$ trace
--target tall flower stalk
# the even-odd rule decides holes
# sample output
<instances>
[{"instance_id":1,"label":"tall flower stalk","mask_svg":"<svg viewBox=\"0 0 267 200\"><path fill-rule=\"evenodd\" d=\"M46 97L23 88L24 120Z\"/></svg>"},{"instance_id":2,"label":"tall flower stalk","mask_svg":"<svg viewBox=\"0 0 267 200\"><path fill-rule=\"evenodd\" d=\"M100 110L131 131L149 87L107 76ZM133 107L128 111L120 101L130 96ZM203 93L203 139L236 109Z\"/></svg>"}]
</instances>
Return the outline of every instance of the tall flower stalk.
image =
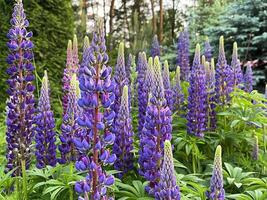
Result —
<instances>
[{"instance_id":1,"label":"tall flower stalk","mask_svg":"<svg viewBox=\"0 0 267 200\"><path fill-rule=\"evenodd\" d=\"M172 148L171 144L169 140L164 141L164 156L160 174L160 178L158 186L156 188L155 199L158 200L180 200L180 191L178 186L177 186L173 159Z\"/></svg>"},{"instance_id":2,"label":"tall flower stalk","mask_svg":"<svg viewBox=\"0 0 267 200\"><path fill-rule=\"evenodd\" d=\"M131 75L131 74L133 58L132 54L129 54L128 57L125 68L126 74L126 76L128 80L129 86L129 90L130 88L132 80Z\"/></svg>"},{"instance_id":3,"label":"tall flower stalk","mask_svg":"<svg viewBox=\"0 0 267 200\"><path fill-rule=\"evenodd\" d=\"M32 83L35 78L33 74L34 68L32 63L33 55L32 49L34 45L30 40L32 33L26 30L29 25L29 23L24 12L23 4L21 0L17 0L14 6L11 22L11 27L7 35L9 40L7 44L9 50L9 54L7 58L7 62L9 66L7 70L9 77L7 81L9 88L7 92L10 97L7 106L7 117L6 121L7 127L6 137L7 145L7 150L6 157L7 159L6 172L15 169L12 176L19 176L25 172L25 169L28 169L30 165L31 151L30 147L34 135L33 124L35 111L34 106L35 101L33 92L35 88Z\"/></svg>"},{"instance_id":4,"label":"tall flower stalk","mask_svg":"<svg viewBox=\"0 0 267 200\"><path fill-rule=\"evenodd\" d=\"M117 160L115 161L114 168L117 170L121 171L121 173L119 173L119 177L121 177L126 173L133 168L133 136L134 134L132 128L132 123L130 114L129 110L128 93L128 87L124 85L121 101L120 108L114 124L114 132L116 137L113 148L113 153L116 154Z\"/></svg>"},{"instance_id":5,"label":"tall flower stalk","mask_svg":"<svg viewBox=\"0 0 267 200\"><path fill-rule=\"evenodd\" d=\"M198 43L196 47L194 61L190 78L189 83L190 81L190 85L188 91L189 94L188 99L188 103L187 124L187 132L194 135L198 137L203 137L206 130L207 122L207 99L206 80L206 76L204 68L204 66L200 64L200 47Z\"/></svg>"},{"instance_id":6,"label":"tall flower stalk","mask_svg":"<svg viewBox=\"0 0 267 200\"><path fill-rule=\"evenodd\" d=\"M238 53L237 44L235 41L233 45L233 50L232 57L231 66L233 73L233 86L236 87L240 85L243 81L243 74L241 68L240 60L238 58Z\"/></svg>"},{"instance_id":7,"label":"tall flower stalk","mask_svg":"<svg viewBox=\"0 0 267 200\"><path fill-rule=\"evenodd\" d=\"M57 162L56 157L56 147L55 143L56 139L56 134L54 130L55 126L55 121L53 111L51 110L49 93L50 93L49 83L47 73L45 70L44 76L42 80L42 85L41 92L38 105L37 113L35 119L36 126L35 128L36 132L35 137L36 145L36 149L35 153L36 157L36 164L37 168L43 168L48 165L53 166L55 166Z\"/></svg>"},{"instance_id":8,"label":"tall flower stalk","mask_svg":"<svg viewBox=\"0 0 267 200\"><path fill-rule=\"evenodd\" d=\"M146 115L144 127L140 140L140 146L139 155L140 153L139 162L140 167L139 171L140 175L144 176L147 181L148 179L149 185L145 188L149 193L154 195L156 185L157 185L160 178L160 168L162 163L164 142L171 139L172 126L171 125L172 118L171 115L171 111L167 105L166 100L164 96L164 89L162 77L161 72L161 65L158 57L154 57L154 82L152 90L152 94L148 105L146 111Z\"/></svg>"},{"instance_id":9,"label":"tall flower stalk","mask_svg":"<svg viewBox=\"0 0 267 200\"><path fill-rule=\"evenodd\" d=\"M171 89L170 76L168 61L166 60L164 63L162 75L163 79L164 90L165 94L165 98L167 101L168 106L172 111L173 107L173 90Z\"/></svg>"},{"instance_id":10,"label":"tall flower stalk","mask_svg":"<svg viewBox=\"0 0 267 200\"><path fill-rule=\"evenodd\" d=\"M227 64L227 61L225 56L224 47L224 39L222 35L220 38L219 47L219 51L218 60L217 64L215 78L216 76L216 100L218 104L222 105L226 105L229 101L230 97L229 95L232 90L233 86L233 80L232 71L231 67Z\"/></svg>"},{"instance_id":11,"label":"tall flower stalk","mask_svg":"<svg viewBox=\"0 0 267 200\"><path fill-rule=\"evenodd\" d=\"M152 42L150 53L151 53L151 57L155 58L154 57L156 56L160 57L160 46L157 35L154 35Z\"/></svg>"},{"instance_id":12,"label":"tall flower stalk","mask_svg":"<svg viewBox=\"0 0 267 200\"><path fill-rule=\"evenodd\" d=\"M80 141L76 139L75 143L82 155L76 162L75 166L78 171L83 171L87 172L86 178L75 183L75 190L79 193L80 199L89 200L89 199L100 200L108 200L107 187L112 185L114 182L114 178L112 175L108 175L103 168L104 165L110 165L114 163L116 159L116 155L110 153L109 146L113 144L115 139L115 135L110 130L115 114L113 110L110 107L115 98L114 91L114 84L111 80L111 76L112 68L107 65L108 61L108 56L106 52L105 38L102 26L101 24L95 33L93 33L93 38L90 47L89 64L80 68L79 78L81 93L81 97L79 100L79 105L82 109L82 114L78 119L78 124L85 129L85 135L89 139Z\"/></svg>"},{"instance_id":13,"label":"tall flower stalk","mask_svg":"<svg viewBox=\"0 0 267 200\"><path fill-rule=\"evenodd\" d=\"M72 73L78 74L77 73L79 69L79 62L78 47L78 42L77 37L78 36L74 35L73 40L72 54L73 58L72 61L73 59L73 64Z\"/></svg>"},{"instance_id":14,"label":"tall flower stalk","mask_svg":"<svg viewBox=\"0 0 267 200\"><path fill-rule=\"evenodd\" d=\"M246 72L244 76L244 84L245 88L244 89L245 91L250 93L253 89L253 74L251 64L249 64L246 69Z\"/></svg>"},{"instance_id":15,"label":"tall flower stalk","mask_svg":"<svg viewBox=\"0 0 267 200\"><path fill-rule=\"evenodd\" d=\"M211 62L212 56L212 50L211 46L209 42L209 38L207 37L206 37L204 45L204 53L205 57L208 62Z\"/></svg>"},{"instance_id":16,"label":"tall flower stalk","mask_svg":"<svg viewBox=\"0 0 267 200\"><path fill-rule=\"evenodd\" d=\"M190 72L189 49L189 35L187 31L183 31L185 32L180 32L178 39L177 50L177 65L180 66L181 76L181 80L185 81L189 81Z\"/></svg>"},{"instance_id":17,"label":"tall flower stalk","mask_svg":"<svg viewBox=\"0 0 267 200\"><path fill-rule=\"evenodd\" d=\"M138 75L137 76L137 82L138 100L138 134L140 135L141 131L142 132L145 120L146 108L147 102L146 98L144 98L146 91L145 83L147 67L148 67L146 56L147 55L143 52L144 53L139 53L138 57L137 68Z\"/></svg>"},{"instance_id":18,"label":"tall flower stalk","mask_svg":"<svg viewBox=\"0 0 267 200\"><path fill-rule=\"evenodd\" d=\"M225 198L225 192L223 188L223 175L222 168L221 147L219 144L216 149L214 161L214 166L212 175L210 183L210 190L206 192L208 199L213 200L224 200Z\"/></svg>"},{"instance_id":19,"label":"tall flower stalk","mask_svg":"<svg viewBox=\"0 0 267 200\"><path fill-rule=\"evenodd\" d=\"M179 115L181 113L184 102L184 94L182 90L180 76L180 66L177 66L175 76L175 80L174 78L175 83L173 84L175 84L173 88L173 105L174 111L178 111Z\"/></svg>"}]
</instances>

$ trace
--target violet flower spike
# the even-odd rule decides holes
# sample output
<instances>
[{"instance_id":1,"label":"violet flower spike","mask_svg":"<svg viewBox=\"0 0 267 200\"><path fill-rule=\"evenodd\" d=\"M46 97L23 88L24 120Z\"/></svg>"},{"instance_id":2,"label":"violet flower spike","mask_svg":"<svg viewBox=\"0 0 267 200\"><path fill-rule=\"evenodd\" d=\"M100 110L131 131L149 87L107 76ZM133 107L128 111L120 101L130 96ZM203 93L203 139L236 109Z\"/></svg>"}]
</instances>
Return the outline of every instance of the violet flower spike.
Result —
<instances>
[{"instance_id":1,"label":"violet flower spike","mask_svg":"<svg viewBox=\"0 0 267 200\"><path fill-rule=\"evenodd\" d=\"M184 99L184 94L181 86L180 73L180 68L181 67L177 66L175 76L174 84L175 84L173 88L173 107L176 112L177 110L180 115L182 110L183 109Z\"/></svg>"},{"instance_id":2,"label":"violet flower spike","mask_svg":"<svg viewBox=\"0 0 267 200\"><path fill-rule=\"evenodd\" d=\"M223 36L220 37L219 48L219 52L217 64L215 78L216 76L216 102L220 105L225 105L229 102L230 98L230 96L229 96L232 91L233 87L233 75L231 67L228 65L226 59L224 49L224 40Z\"/></svg>"},{"instance_id":3,"label":"violet flower spike","mask_svg":"<svg viewBox=\"0 0 267 200\"><path fill-rule=\"evenodd\" d=\"M164 144L164 156L162 166L161 168L160 179L158 186L156 188L155 199L158 200L171 200L169 199L176 200L180 200L180 191L178 186L177 186L173 159L172 148L171 144L169 140L166 140Z\"/></svg>"},{"instance_id":4,"label":"violet flower spike","mask_svg":"<svg viewBox=\"0 0 267 200\"><path fill-rule=\"evenodd\" d=\"M152 58L154 58L156 56L160 57L160 46L157 35L154 35L152 42L150 53Z\"/></svg>"},{"instance_id":5,"label":"violet flower spike","mask_svg":"<svg viewBox=\"0 0 267 200\"><path fill-rule=\"evenodd\" d=\"M146 73L148 66L148 64L146 59L146 55L143 51L143 53L139 53L138 57L137 68L138 73L137 78L137 83L138 101L138 135L140 135L143 129L143 125L144 126L146 112L147 98L145 98L147 94L146 93L145 85Z\"/></svg>"},{"instance_id":6,"label":"violet flower spike","mask_svg":"<svg viewBox=\"0 0 267 200\"><path fill-rule=\"evenodd\" d=\"M147 181L149 181L149 185L145 189L150 193L148 194L154 195L155 190L154 190L157 184L160 177L160 168L162 163L163 153L164 144L165 140L171 140L171 136L172 128L171 122L172 120L171 111L167 105L164 95L164 89L162 77L161 72L161 65L158 57L156 56L154 59L154 83L152 89L152 94L150 98L150 101L147 107L145 122L143 131L140 139L139 162L140 167L139 171L140 175L144 176Z\"/></svg>"},{"instance_id":7,"label":"violet flower spike","mask_svg":"<svg viewBox=\"0 0 267 200\"><path fill-rule=\"evenodd\" d=\"M75 34L73 38L73 47L72 51L73 61L73 73L77 73L79 68L79 63L78 48L78 42L76 34Z\"/></svg>"},{"instance_id":8,"label":"violet flower spike","mask_svg":"<svg viewBox=\"0 0 267 200\"><path fill-rule=\"evenodd\" d=\"M206 130L207 124L207 97L206 80L206 76L204 68L204 66L200 64L200 47L198 43L196 47L194 61L195 65L193 65L191 74L189 82L190 82L190 85L188 89L189 96L188 97L188 112L186 117L187 119L187 130L188 134L192 134L198 137L203 137Z\"/></svg>"},{"instance_id":9,"label":"violet flower spike","mask_svg":"<svg viewBox=\"0 0 267 200\"><path fill-rule=\"evenodd\" d=\"M212 50L211 46L209 42L209 38L207 37L206 37L204 45L204 53L205 57L208 62L211 62L212 54Z\"/></svg>"},{"instance_id":10,"label":"violet flower spike","mask_svg":"<svg viewBox=\"0 0 267 200\"><path fill-rule=\"evenodd\" d=\"M83 171L87 173L86 178L76 182L75 187L76 192L79 193L79 198L99 200L102 199L108 199L108 187L114 184L114 178L112 175L108 175L103 168L104 165L112 165L116 159L116 155L111 153L109 146L113 144L115 139L115 135L110 130L115 114L113 110L110 107L113 103L115 99L114 90L114 83L111 79L112 68L107 65L108 61L108 57L106 52L105 37L102 24L100 24L93 36L89 50L89 59L88 66L81 67L79 71L79 80L81 92L81 97L78 102L79 106L82 108L82 113L77 120L80 127L84 128L84 133L83 137L79 137L74 140L76 148L78 148L80 153L82 154L76 162L75 166L78 171Z\"/></svg>"},{"instance_id":11,"label":"violet flower spike","mask_svg":"<svg viewBox=\"0 0 267 200\"><path fill-rule=\"evenodd\" d=\"M49 87L49 83L47 73L45 70L44 75L44 76L42 80L42 85L41 92L38 105L37 113L35 117L35 121L36 125L35 129L36 133L35 136L36 146L35 144L36 149L35 153L36 157L36 164L37 168L44 168L46 165L55 166L57 162L56 157L56 134L54 130L55 126L55 121L53 112L51 109L49 95L50 90Z\"/></svg>"},{"instance_id":12,"label":"violet flower spike","mask_svg":"<svg viewBox=\"0 0 267 200\"><path fill-rule=\"evenodd\" d=\"M210 183L210 187L209 191L206 192L207 198L211 200L224 200L225 198L225 192L223 186L223 177L222 168L221 147L219 144L216 149L214 161L214 166L212 175Z\"/></svg>"},{"instance_id":13,"label":"violet flower spike","mask_svg":"<svg viewBox=\"0 0 267 200\"><path fill-rule=\"evenodd\" d=\"M173 90L171 89L170 76L168 61L166 60L165 60L162 73L164 89L165 95L165 99L167 100L167 104L170 109L173 110Z\"/></svg>"},{"instance_id":14,"label":"violet flower spike","mask_svg":"<svg viewBox=\"0 0 267 200\"><path fill-rule=\"evenodd\" d=\"M181 80L185 81L189 81L190 71L189 54L189 35L187 31L183 31L185 32L180 32L178 39L177 48L177 65L180 66L181 76Z\"/></svg>"},{"instance_id":15,"label":"violet flower spike","mask_svg":"<svg viewBox=\"0 0 267 200\"><path fill-rule=\"evenodd\" d=\"M233 86L235 87L240 86L240 85L243 81L243 74L241 68L240 60L238 58L238 53L237 44L235 41L233 45L233 50L232 57L231 66L233 73Z\"/></svg>"},{"instance_id":16,"label":"violet flower spike","mask_svg":"<svg viewBox=\"0 0 267 200\"><path fill-rule=\"evenodd\" d=\"M34 113L35 111L34 106L35 102L34 97L34 92L35 88L32 82L35 79L34 74L34 67L32 63L32 60L34 56L32 50L34 46L30 39L34 35L26 30L29 25L29 22L26 18L23 6L22 1L16 1L13 11L12 17L10 21L11 27L7 35L8 41L7 45L9 50L9 54L6 60L9 66L6 71L9 76L7 83L9 87L7 92L10 97L7 103L7 114L6 121L7 129L6 134L7 150L6 154L7 162L5 173L16 168L12 175L17 176L21 176L21 167L25 164L27 170L29 168L31 159L31 150L30 148L34 134L33 126L34 120Z\"/></svg>"},{"instance_id":17,"label":"violet flower spike","mask_svg":"<svg viewBox=\"0 0 267 200\"><path fill-rule=\"evenodd\" d=\"M129 110L128 93L128 88L129 87L125 86L123 88L123 92L121 100L120 108L114 124L114 132L116 137L113 148L113 152L117 157L117 159L114 164L114 168L119 171L122 171L118 175L120 178L130 170L133 169L133 152L132 154L133 146L133 136L134 134L132 128L132 123L130 114Z\"/></svg>"},{"instance_id":18,"label":"violet flower spike","mask_svg":"<svg viewBox=\"0 0 267 200\"><path fill-rule=\"evenodd\" d=\"M132 54L129 54L128 57L127 62L125 66L126 76L128 80L129 88L130 90L131 82L132 82L131 75L131 70L132 66L133 58Z\"/></svg>"},{"instance_id":19,"label":"violet flower spike","mask_svg":"<svg viewBox=\"0 0 267 200\"><path fill-rule=\"evenodd\" d=\"M246 69L246 72L244 76L244 86L245 86L244 90L249 93L252 92L253 88L253 73L252 69L251 64L249 64Z\"/></svg>"}]
</instances>

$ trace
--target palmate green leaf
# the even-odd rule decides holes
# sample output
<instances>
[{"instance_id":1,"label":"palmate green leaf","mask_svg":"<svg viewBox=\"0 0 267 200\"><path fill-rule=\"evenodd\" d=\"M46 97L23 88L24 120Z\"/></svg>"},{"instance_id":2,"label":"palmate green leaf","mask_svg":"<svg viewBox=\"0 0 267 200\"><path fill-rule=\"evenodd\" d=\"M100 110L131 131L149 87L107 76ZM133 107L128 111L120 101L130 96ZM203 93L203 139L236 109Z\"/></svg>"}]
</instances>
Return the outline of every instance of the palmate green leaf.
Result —
<instances>
[{"instance_id":1,"label":"palmate green leaf","mask_svg":"<svg viewBox=\"0 0 267 200\"><path fill-rule=\"evenodd\" d=\"M137 198L139 194L135 187L134 187L130 185L119 182L117 182L116 185L120 187L126 191L128 191L132 193L134 197L135 195Z\"/></svg>"}]
</instances>

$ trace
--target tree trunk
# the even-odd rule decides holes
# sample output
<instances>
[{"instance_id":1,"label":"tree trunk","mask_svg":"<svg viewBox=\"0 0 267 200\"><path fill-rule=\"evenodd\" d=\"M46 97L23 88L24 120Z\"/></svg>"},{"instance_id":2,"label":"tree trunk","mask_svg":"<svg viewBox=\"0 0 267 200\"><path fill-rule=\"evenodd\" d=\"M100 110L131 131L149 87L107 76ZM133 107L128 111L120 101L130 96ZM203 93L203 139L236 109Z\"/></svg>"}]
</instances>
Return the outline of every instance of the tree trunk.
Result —
<instances>
[{"instance_id":1,"label":"tree trunk","mask_svg":"<svg viewBox=\"0 0 267 200\"><path fill-rule=\"evenodd\" d=\"M154 4L154 0L150 0L151 5L152 17L152 22L153 34L157 33L156 32L156 20L155 15Z\"/></svg>"},{"instance_id":2,"label":"tree trunk","mask_svg":"<svg viewBox=\"0 0 267 200\"><path fill-rule=\"evenodd\" d=\"M176 12L175 7L175 0L173 0L172 3L172 25L171 30L172 28L171 32L172 30L172 39L174 39L174 35L175 23L175 16Z\"/></svg>"},{"instance_id":3,"label":"tree trunk","mask_svg":"<svg viewBox=\"0 0 267 200\"><path fill-rule=\"evenodd\" d=\"M163 38L163 0L160 0L160 26L159 37L159 41L161 45Z\"/></svg>"},{"instance_id":4,"label":"tree trunk","mask_svg":"<svg viewBox=\"0 0 267 200\"><path fill-rule=\"evenodd\" d=\"M109 38L111 38L113 33L113 22L114 12L114 8L115 0L111 0L110 10L109 13L110 17L109 26ZM110 39L109 46L111 50L112 48L112 46L111 41Z\"/></svg>"}]
</instances>

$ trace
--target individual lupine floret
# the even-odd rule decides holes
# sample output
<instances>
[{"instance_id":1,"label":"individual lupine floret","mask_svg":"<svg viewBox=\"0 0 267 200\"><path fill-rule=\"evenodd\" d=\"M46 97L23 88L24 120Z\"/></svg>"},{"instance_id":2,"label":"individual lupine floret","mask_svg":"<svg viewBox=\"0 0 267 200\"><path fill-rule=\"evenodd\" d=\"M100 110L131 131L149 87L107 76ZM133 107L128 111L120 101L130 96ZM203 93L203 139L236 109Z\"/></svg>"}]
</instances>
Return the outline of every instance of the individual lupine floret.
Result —
<instances>
[{"instance_id":1,"label":"individual lupine floret","mask_svg":"<svg viewBox=\"0 0 267 200\"><path fill-rule=\"evenodd\" d=\"M54 130L55 126L55 121L53 112L51 109L50 101L49 96L50 89L49 87L49 83L47 73L45 70L44 76L42 80L42 85L41 92L38 105L37 113L35 117L35 121L36 125L35 130L36 131L35 135L36 149L35 153L36 157L36 164L37 168L44 168L46 165L55 166L57 162L56 157L56 147L55 143L56 139L56 134Z\"/></svg>"},{"instance_id":2,"label":"individual lupine floret","mask_svg":"<svg viewBox=\"0 0 267 200\"><path fill-rule=\"evenodd\" d=\"M253 160L258 160L259 154L259 147L258 142L258 138L255 134L254 139L253 149L252 156Z\"/></svg>"},{"instance_id":3,"label":"individual lupine floret","mask_svg":"<svg viewBox=\"0 0 267 200\"><path fill-rule=\"evenodd\" d=\"M121 42L119 46L118 56L117 59L117 63L115 69L114 75L115 89L115 100L113 104L112 103L112 108L116 114L117 113L118 113L120 108L121 100L123 89L124 86L129 84L128 83L126 75L125 67L124 48L124 43ZM116 121L116 117L115 115L114 122Z\"/></svg>"},{"instance_id":4,"label":"individual lupine floret","mask_svg":"<svg viewBox=\"0 0 267 200\"><path fill-rule=\"evenodd\" d=\"M59 163L63 164L71 162L76 160L78 156L77 150L76 149L74 145L74 138L78 136L79 131L79 127L77 123L77 119L79 115L78 102L78 96L79 94L77 86L77 81L76 74L73 74L71 81L71 83L68 98L68 104L66 113L63 118L63 122L61 126L61 129L62 133L60 136L61 145L60 143L59 148L61 154L61 158L59 159Z\"/></svg>"},{"instance_id":5,"label":"individual lupine floret","mask_svg":"<svg viewBox=\"0 0 267 200\"><path fill-rule=\"evenodd\" d=\"M238 59L238 55L237 44L235 41L233 45L233 50L232 57L231 66L233 73L233 86L236 87L243 82L243 74L241 68L240 60Z\"/></svg>"},{"instance_id":6,"label":"individual lupine floret","mask_svg":"<svg viewBox=\"0 0 267 200\"><path fill-rule=\"evenodd\" d=\"M180 32L178 39L177 50L177 65L180 66L181 76L181 80L185 81L189 81L190 71L189 54L189 35L187 31L183 31L185 32Z\"/></svg>"},{"instance_id":7,"label":"individual lupine floret","mask_svg":"<svg viewBox=\"0 0 267 200\"><path fill-rule=\"evenodd\" d=\"M121 171L122 172L118 174L120 178L126 173L133 168L133 152L132 154L133 146L133 136L134 134L132 128L132 123L130 114L129 110L128 93L128 88L129 87L125 86L123 88L123 92L121 100L120 108L114 124L115 141L114 144L113 149L113 153L116 154L117 160L115 161L114 168L119 171Z\"/></svg>"},{"instance_id":8,"label":"individual lupine floret","mask_svg":"<svg viewBox=\"0 0 267 200\"><path fill-rule=\"evenodd\" d=\"M26 18L24 11L23 5L21 0L17 0L14 6L12 17L10 21L12 27L10 29L7 35L9 40L7 44L9 50L9 54L7 58L7 62L9 66L6 72L9 76L7 83L9 87L7 92L10 97L7 106L7 116L6 120L7 130L6 135L7 149L6 156L7 160L6 171L15 170L12 175L17 176L21 175L21 171L22 167L26 167L27 170L30 165L31 152L30 148L34 134L33 126L35 109L34 108L35 101L34 98L34 92L35 88L32 83L35 78L33 73L34 67L32 63L33 55L32 49L34 45L30 40L33 34L27 31L27 27L29 26L29 22Z\"/></svg>"},{"instance_id":9,"label":"individual lupine floret","mask_svg":"<svg viewBox=\"0 0 267 200\"><path fill-rule=\"evenodd\" d=\"M177 112L180 113L182 109L184 102L184 95L183 91L181 87L180 72L180 68L181 67L177 66L175 76L175 81L174 79L175 83L173 84L175 84L173 88L173 106L175 111L179 111Z\"/></svg>"},{"instance_id":10,"label":"individual lupine floret","mask_svg":"<svg viewBox=\"0 0 267 200\"><path fill-rule=\"evenodd\" d=\"M157 35L154 35L152 42L151 50L150 54L151 52L151 57L155 58L154 57L156 56L160 57L160 46Z\"/></svg>"},{"instance_id":11,"label":"individual lupine floret","mask_svg":"<svg viewBox=\"0 0 267 200\"><path fill-rule=\"evenodd\" d=\"M68 42L67 53L67 55L66 66L64 70L62 82L63 82L63 95L62 99L63 113L63 117L66 113L66 112L68 104L68 95L70 87L71 73L71 69L73 65L73 59L72 46L72 42L70 39Z\"/></svg>"},{"instance_id":12,"label":"individual lupine floret","mask_svg":"<svg viewBox=\"0 0 267 200\"><path fill-rule=\"evenodd\" d=\"M200 48L199 44L197 44L195 52L194 63L192 67L192 70L189 82L190 84L188 91L189 94L188 99L188 112L186 117L187 119L187 130L188 134L192 134L198 137L203 137L206 130L207 122L207 97L206 80L206 76L204 68L204 66L200 64Z\"/></svg>"},{"instance_id":13,"label":"individual lupine floret","mask_svg":"<svg viewBox=\"0 0 267 200\"><path fill-rule=\"evenodd\" d=\"M214 161L214 166L212 175L210 183L210 190L206 192L208 199L213 200L224 200L225 196L225 192L223 188L223 175L222 168L221 147L219 144L216 149Z\"/></svg>"},{"instance_id":14,"label":"individual lupine floret","mask_svg":"<svg viewBox=\"0 0 267 200\"><path fill-rule=\"evenodd\" d=\"M115 136L110 130L115 114L113 110L110 107L115 98L114 91L114 84L111 79L112 68L107 66L108 56L106 52L105 37L102 25L97 31L93 33L93 38L90 46L89 65L80 68L79 78L81 93L81 97L78 102L79 105L82 109L82 114L78 119L78 123L85 131L84 137L88 137L88 140L75 139L75 145L79 150L82 155L76 162L75 166L78 171L83 171L87 172L86 178L75 183L75 190L79 193L80 199L95 199L93 200L107 199L107 187L111 186L114 182L114 178L112 175L108 175L102 167L105 165L110 165L114 163L116 159L116 154L111 154L108 146L114 144Z\"/></svg>"},{"instance_id":15,"label":"individual lupine floret","mask_svg":"<svg viewBox=\"0 0 267 200\"><path fill-rule=\"evenodd\" d=\"M177 186L173 159L172 148L171 144L169 140L166 140L164 144L164 156L160 174L160 178L158 186L156 188L155 199L158 200L180 200L180 191L178 186Z\"/></svg>"},{"instance_id":16,"label":"individual lupine floret","mask_svg":"<svg viewBox=\"0 0 267 200\"><path fill-rule=\"evenodd\" d=\"M204 53L205 57L208 62L211 62L212 54L212 49L210 44L209 41L208 37L206 37L204 45Z\"/></svg>"},{"instance_id":17,"label":"individual lupine floret","mask_svg":"<svg viewBox=\"0 0 267 200\"><path fill-rule=\"evenodd\" d=\"M145 120L146 110L147 99L143 97L147 95L145 89L145 78L148 65L147 62L146 55L143 51L143 53L139 53L138 57L137 68L138 73L137 76L137 82L138 100L138 136L142 132Z\"/></svg>"},{"instance_id":18,"label":"individual lupine floret","mask_svg":"<svg viewBox=\"0 0 267 200\"><path fill-rule=\"evenodd\" d=\"M170 77L169 67L168 62L169 61L165 60L162 73L164 89L165 94L165 98L167 101L168 106L172 111L173 107L173 92L171 88Z\"/></svg>"},{"instance_id":19,"label":"individual lupine floret","mask_svg":"<svg viewBox=\"0 0 267 200\"><path fill-rule=\"evenodd\" d=\"M160 176L160 168L162 163L163 153L164 144L165 140L171 140L172 125L171 124L172 120L171 111L167 105L164 95L164 89L162 77L161 72L161 65L158 57L156 56L154 59L154 82L153 86L149 104L147 107L145 122L141 137L140 138L139 163L140 167L139 171L140 175L144 176L149 183L146 189L149 193L154 195L154 191L155 187L158 183Z\"/></svg>"},{"instance_id":20,"label":"individual lupine floret","mask_svg":"<svg viewBox=\"0 0 267 200\"><path fill-rule=\"evenodd\" d=\"M207 114L208 118L207 125L208 130L213 131L215 130L217 126L216 125L217 120L216 115L216 102L215 83L215 73L214 60L212 57L211 62L211 63L206 62L205 66L206 76L207 94Z\"/></svg>"},{"instance_id":21,"label":"individual lupine floret","mask_svg":"<svg viewBox=\"0 0 267 200\"><path fill-rule=\"evenodd\" d=\"M246 72L244 76L244 86L245 86L244 90L249 93L253 90L253 74L251 64L249 64L246 69Z\"/></svg>"},{"instance_id":22,"label":"individual lupine floret","mask_svg":"<svg viewBox=\"0 0 267 200\"><path fill-rule=\"evenodd\" d=\"M216 88L216 99L217 103L221 105L225 105L229 102L230 98L229 94L232 92L233 86L233 75L231 67L227 64L227 61L225 56L224 47L224 39L222 35L220 38L219 47L219 51L218 60L217 64L215 78L216 76L216 84L215 82Z\"/></svg>"}]
</instances>

